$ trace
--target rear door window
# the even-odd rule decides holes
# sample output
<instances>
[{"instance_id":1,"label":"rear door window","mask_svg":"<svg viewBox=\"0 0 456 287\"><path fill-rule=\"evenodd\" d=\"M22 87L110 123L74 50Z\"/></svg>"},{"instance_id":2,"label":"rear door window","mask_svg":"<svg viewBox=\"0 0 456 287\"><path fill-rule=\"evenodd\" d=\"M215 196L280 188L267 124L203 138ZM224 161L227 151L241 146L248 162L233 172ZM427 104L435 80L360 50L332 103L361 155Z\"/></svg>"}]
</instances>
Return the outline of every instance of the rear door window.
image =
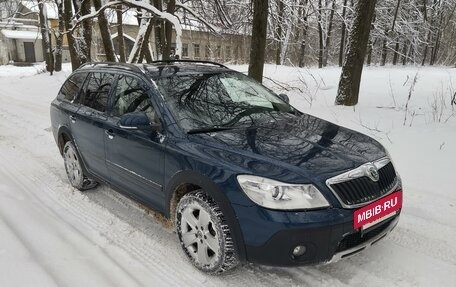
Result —
<instances>
[{"instance_id":1,"label":"rear door window","mask_svg":"<svg viewBox=\"0 0 456 287\"><path fill-rule=\"evenodd\" d=\"M70 77L64 84L61 89L57 97L58 99L63 101L72 102L77 96L82 86L87 75L87 73L77 73L70 76Z\"/></svg>"},{"instance_id":2,"label":"rear door window","mask_svg":"<svg viewBox=\"0 0 456 287\"><path fill-rule=\"evenodd\" d=\"M101 112L105 112L107 105L109 96L115 77L115 75L107 73L100 73L96 72L90 74L86 84L81 94L79 102L81 104Z\"/></svg>"}]
</instances>

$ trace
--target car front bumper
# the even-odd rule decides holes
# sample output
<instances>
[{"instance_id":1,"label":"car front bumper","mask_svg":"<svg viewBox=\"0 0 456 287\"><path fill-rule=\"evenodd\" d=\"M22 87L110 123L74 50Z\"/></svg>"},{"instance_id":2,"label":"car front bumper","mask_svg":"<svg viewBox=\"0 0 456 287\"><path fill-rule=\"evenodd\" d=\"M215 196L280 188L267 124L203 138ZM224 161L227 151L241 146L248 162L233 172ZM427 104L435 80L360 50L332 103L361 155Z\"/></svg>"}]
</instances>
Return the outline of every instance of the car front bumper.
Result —
<instances>
[{"instance_id":1,"label":"car front bumper","mask_svg":"<svg viewBox=\"0 0 456 287\"><path fill-rule=\"evenodd\" d=\"M323 210L296 212L288 212L268 210L260 207L245 207L237 206L235 209L243 235L246 258L248 262L274 266L292 266L307 265L334 262L357 253L371 246L389 234L398 223L400 211L394 216L363 231L353 229L353 210L332 208ZM300 256L293 256L293 249L298 246L304 246L306 251Z\"/></svg>"}]
</instances>

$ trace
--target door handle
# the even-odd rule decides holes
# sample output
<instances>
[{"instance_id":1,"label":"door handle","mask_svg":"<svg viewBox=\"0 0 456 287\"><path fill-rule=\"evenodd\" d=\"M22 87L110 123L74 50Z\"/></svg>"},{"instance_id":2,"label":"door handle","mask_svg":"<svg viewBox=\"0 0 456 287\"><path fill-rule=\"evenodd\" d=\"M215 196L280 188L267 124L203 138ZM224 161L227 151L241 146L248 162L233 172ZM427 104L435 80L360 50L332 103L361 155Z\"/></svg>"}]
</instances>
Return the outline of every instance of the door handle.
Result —
<instances>
[{"instance_id":1,"label":"door handle","mask_svg":"<svg viewBox=\"0 0 456 287\"><path fill-rule=\"evenodd\" d=\"M109 139L113 139L114 137L113 130L111 129L107 130L105 130L105 133Z\"/></svg>"},{"instance_id":2,"label":"door handle","mask_svg":"<svg viewBox=\"0 0 456 287\"><path fill-rule=\"evenodd\" d=\"M69 117L72 123L75 123L76 121L76 117L75 117L72 115L69 116Z\"/></svg>"}]
</instances>

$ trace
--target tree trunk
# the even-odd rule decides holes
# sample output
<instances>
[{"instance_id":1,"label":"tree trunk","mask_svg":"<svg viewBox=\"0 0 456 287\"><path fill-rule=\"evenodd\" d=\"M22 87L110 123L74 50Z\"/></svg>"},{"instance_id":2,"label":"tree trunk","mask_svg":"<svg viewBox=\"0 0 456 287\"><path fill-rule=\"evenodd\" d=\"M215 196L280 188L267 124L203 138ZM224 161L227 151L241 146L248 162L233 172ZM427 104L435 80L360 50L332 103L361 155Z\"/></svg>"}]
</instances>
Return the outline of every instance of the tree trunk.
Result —
<instances>
[{"instance_id":1,"label":"tree trunk","mask_svg":"<svg viewBox=\"0 0 456 287\"><path fill-rule=\"evenodd\" d=\"M339 60L338 58L339 67L342 67L343 63L343 59L345 47L345 41L346 27L345 20L346 14L346 10L347 0L344 0L343 4L342 13L342 19L341 36L341 40L339 50Z\"/></svg>"},{"instance_id":2,"label":"tree trunk","mask_svg":"<svg viewBox=\"0 0 456 287\"><path fill-rule=\"evenodd\" d=\"M154 24L154 22L152 19L148 21L148 26L146 32L144 36L143 42L141 44L140 52L139 56L138 63L142 63L144 58L146 58L146 62L152 62L152 57L150 52L149 43L150 35L151 35Z\"/></svg>"},{"instance_id":3,"label":"tree trunk","mask_svg":"<svg viewBox=\"0 0 456 287\"><path fill-rule=\"evenodd\" d=\"M254 8L253 17L250 56L248 75L258 81L262 83L264 63L266 42L267 23L268 11L268 0L253 0L253 4Z\"/></svg>"},{"instance_id":4,"label":"tree trunk","mask_svg":"<svg viewBox=\"0 0 456 287\"><path fill-rule=\"evenodd\" d=\"M407 59L407 50L408 42L406 39L403 44L402 55L401 57L402 65L406 65Z\"/></svg>"},{"instance_id":5,"label":"tree trunk","mask_svg":"<svg viewBox=\"0 0 456 287\"><path fill-rule=\"evenodd\" d=\"M147 30L151 21L151 19L146 19L149 15L148 13L144 13L142 19L138 18L140 22L139 27L138 33L136 38L135 43L127 61L130 63L137 63L140 55L142 44L144 41Z\"/></svg>"},{"instance_id":6,"label":"tree trunk","mask_svg":"<svg viewBox=\"0 0 456 287\"><path fill-rule=\"evenodd\" d=\"M428 49L428 45L430 40L431 34L431 33L429 30L427 33L425 46L424 48L422 61L421 65L424 66L427 57ZM425 26L428 21L427 17L427 0L423 0L424 21L424 24Z\"/></svg>"},{"instance_id":7,"label":"tree trunk","mask_svg":"<svg viewBox=\"0 0 456 287\"><path fill-rule=\"evenodd\" d=\"M168 20L165 24L165 34L166 42L164 51L162 57L163 60L169 60L171 51L172 41L172 25ZM171 14L174 14L176 1L174 0L170 0L168 3L167 8L167 12Z\"/></svg>"},{"instance_id":8,"label":"tree trunk","mask_svg":"<svg viewBox=\"0 0 456 287\"><path fill-rule=\"evenodd\" d=\"M388 51L387 47L387 43L390 32L394 33L395 24L397 19L398 12L400 7L401 0L397 0L397 3L391 29L385 31L385 37L383 41L382 47L381 66L384 66L386 63L387 55Z\"/></svg>"},{"instance_id":9,"label":"tree trunk","mask_svg":"<svg viewBox=\"0 0 456 287\"><path fill-rule=\"evenodd\" d=\"M80 66L80 62L79 57L77 50L77 44L74 38L73 33L69 32L72 28L72 21L73 15L72 0L64 0L64 16L65 30L67 31L67 35L66 33L68 43L71 61L73 71L79 67Z\"/></svg>"},{"instance_id":10,"label":"tree trunk","mask_svg":"<svg viewBox=\"0 0 456 287\"><path fill-rule=\"evenodd\" d=\"M326 37L323 62L323 66L326 67L328 62L329 53L330 45L331 34L332 30L334 13L336 8L335 6L336 4L336 0L333 0L330 15L328 28Z\"/></svg>"},{"instance_id":11,"label":"tree trunk","mask_svg":"<svg viewBox=\"0 0 456 287\"><path fill-rule=\"evenodd\" d=\"M156 19L155 21L154 19L155 33L155 39L157 55L156 56L158 60L158 53L162 54L162 56L164 51L165 37L166 39L165 34L164 28L165 22L161 19ZM163 9L163 4L162 0L153 0L154 5L158 10L162 11Z\"/></svg>"},{"instance_id":12,"label":"tree trunk","mask_svg":"<svg viewBox=\"0 0 456 287\"><path fill-rule=\"evenodd\" d=\"M319 45L318 63L318 67L321 68L323 67L323 55L324 45L323 40L322 21L322 17L321 12L322 8L322 4L321 0L318 0L318 20L317 18L318 23L318 27Z\"/></svg>"},{"instance_id":13,"label":"tree trunk","mask_svg":"<svg viewBox=\"0 0 456 287\"><path fill-rule=\"evenodd\" d=\"M42 42L43 56L45 60L46 65L46 69L52 76L54 68L51 59L51 49L50 36L47 21L46 11L44 5L44 1L42 0L38 2L39 12L39 21L40 29L42 37Z\"/></svg>"},{"instance_id":14,"label":"tree trunk","mask_svg":"<svg viewBox=\"0 0 456 287\"><path fill-rule=\"evenodd\" d=\"M427 39L425 45L425 47L423 53L423 57L421 65L424 66L427 58L428 50L428 44L430 40L431 34L431 33L432 32L428 31L426 39Z\"/></svg>"},{"instance_id":15,"label":"tree trunk","mask_svg":"<svg viewBox=\"0 0 456 287\"><path fill-rule=\"evenodd\" d=\"M282 43L282 25L284 9L284 4L282 0L277 0L278 10L278 17L277 26L278 24L277 33L277 40L276 45L277 43L276 54L276 65L280 65L281 63Z\"/></svg>"},{"instance_id":16,"label":"tree trunk","mask_svg":"<svg viewBox=\"0 0 456 287\"><path fill-rule=\"evenodd\" d=\"M370 66L372 61L372 55L373 47L373 43L371 38L369 38L367 52L367 58L366 62L367 66Z\"/></svg>"},{"instance_id":17,"label":"tree trunk","mask_svg":"<svg viewBox=\"0 0 456 287\"><path fill-rule=\"evenodd\" d=\"M97 18L98 18L98 22L100 30L100 32L107 61L114 62L116 61L116 59L114 47L109 29L109 24L107 20L106 16L104 13L100 13ZM96 11L100 10L100 9L102 5L101 0L93 0L93 3Z\"/></svg>"},{"instance_id":18,"label":"tree trunk","mask_svg":"<svg viewBox=\"0 0 456 287\"><path fill-rule=\"evenodd\" d=\"M436 38L434 43L434 47L432 51L431 56L430 65L434 65L434 64L436 61L437 56L440 45L441 36L443 19L443 13L442 11L438 12L441 14L438 26Z\"/></svg>"},{"instance_id":19,"label":"tree trunk","mask_svg":"<svg viewBox=\"0 0 456 287\"><path fill-rule=\"evenodd\" d=\"M301 7L303 13L299 13L302 15L303 21L302 36L302 40L300 46L299 63L299 67L304 67L305 61L305 51L307 38L308 26L308 12L307 7L308 1L309 0L305 0L304 5L303 4L301 0L301 6L305 6L307 9L304 9L305 8Z\"/></svg>"},{"instance_id":20,"label":"tree trunk","mask_svg":"<svg viewBox=\"0 0 456 287\"><path fill-rule=\"evenodd\" d=\"M399 42L396 42L394 50L393 59L393 65L396 65L397 63L398 58L399 54L398 49L399 51Z\"/></svg>"},{"instance_id":21,"label":"tree trunk","mask_svg":"<svg viewBox=\"0 0 456 287\"><path fill-rule=\"evenodd\" d=\"M82 38L84 39L79 40L79 46L81 54L79 58L82 64L92 61L91 44L92 46L92 27L93 21L90 19L86 19L88 20L83 21L81 26L82 28ZM90 14L90 0L80 0L78 4L79 4L79 17Z\"/></svg>"},{"instance_id":22,"label":"tree trunk","mask_svg":"<svg viewBox=\"0 0 456 287\"><path fill-rule=\"evenodd\" d=\"M118 4L116 13L117 23L117 40L119 51L119 56L120 62L125 63L126 61L125 43L123 29L123 14L122 12L123 6Z\"/></svg>"},{"instance_id":23,"label":"tree trunk","mask_svg":"<svg viewBox=\"0 0 456 287\"><path fill-rule=\"evenodd\" d=\"M58 31L56 35L56 39L55 58L55 71L61 71L62 67L62 50L64 31L64 21L63 2L59 1L55 1L57 7L58 15Z\"/></svg>"},{"instance_id":24,"label":"tree trunk","mask_svg":"<svg viewBox=\"0 0 456 287\"><path fill-rule=\"evenodd\" d=\"M342 73L340 79L337 96L335 102L336 105L343 105L352 106L358 104L359 90L360 82L363 68L363 64L365 56L372 22L376 4L376 0L358 1L356 4L352 30L349 36L349 41L345 63L342 68Z\"/></svg>"},{"instance_id":25,"label":"tree trunk","mask_svg":"<svg viewBox=\"0 0 456 287\"><path fill-rule=\"evenodd\" d=\"M373 42L372 40L372 37L370 35L368 43L367 60L366 62L367 66L370 66L372 61L372 56L373 48L376 42L376 38ZM374 14L371 26L371 30L374 29L374 23L376 20L376 14L374 11Z\"/></svg>"}]
</instances>

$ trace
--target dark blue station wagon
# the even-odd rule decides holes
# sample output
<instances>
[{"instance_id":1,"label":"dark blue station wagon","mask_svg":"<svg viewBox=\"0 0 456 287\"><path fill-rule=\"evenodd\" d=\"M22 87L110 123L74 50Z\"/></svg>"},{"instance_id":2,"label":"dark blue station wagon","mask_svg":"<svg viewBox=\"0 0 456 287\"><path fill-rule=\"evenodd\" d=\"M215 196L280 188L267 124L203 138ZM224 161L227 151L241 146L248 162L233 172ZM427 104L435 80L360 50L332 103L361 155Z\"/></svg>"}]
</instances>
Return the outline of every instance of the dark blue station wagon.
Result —
<instances>
[{"instance_id":1,"label":"dark blue station wagon","mask_svg":"<svg viewBox=\"0 0 456 287\"><path fill-rule=\"evenodd\" d=\"M144 205L164 215L174 225L184 253L198 269L211 273L219 273L232 269L241 262L253 262L266 265L289 266L332 262L356 253L370 246L385 236L397 225L401 207L394 199L402 201L401 181L385 148L370 137L301 112L289 105L287 95L277 95L251 78L217 63L186 61L160 61L142 65L107 63L86 64L72 73L51 105L51 118L54 137L62 155L69 182L77 189L86 190L101 182Z\"/></svg>"}]
</instances>

